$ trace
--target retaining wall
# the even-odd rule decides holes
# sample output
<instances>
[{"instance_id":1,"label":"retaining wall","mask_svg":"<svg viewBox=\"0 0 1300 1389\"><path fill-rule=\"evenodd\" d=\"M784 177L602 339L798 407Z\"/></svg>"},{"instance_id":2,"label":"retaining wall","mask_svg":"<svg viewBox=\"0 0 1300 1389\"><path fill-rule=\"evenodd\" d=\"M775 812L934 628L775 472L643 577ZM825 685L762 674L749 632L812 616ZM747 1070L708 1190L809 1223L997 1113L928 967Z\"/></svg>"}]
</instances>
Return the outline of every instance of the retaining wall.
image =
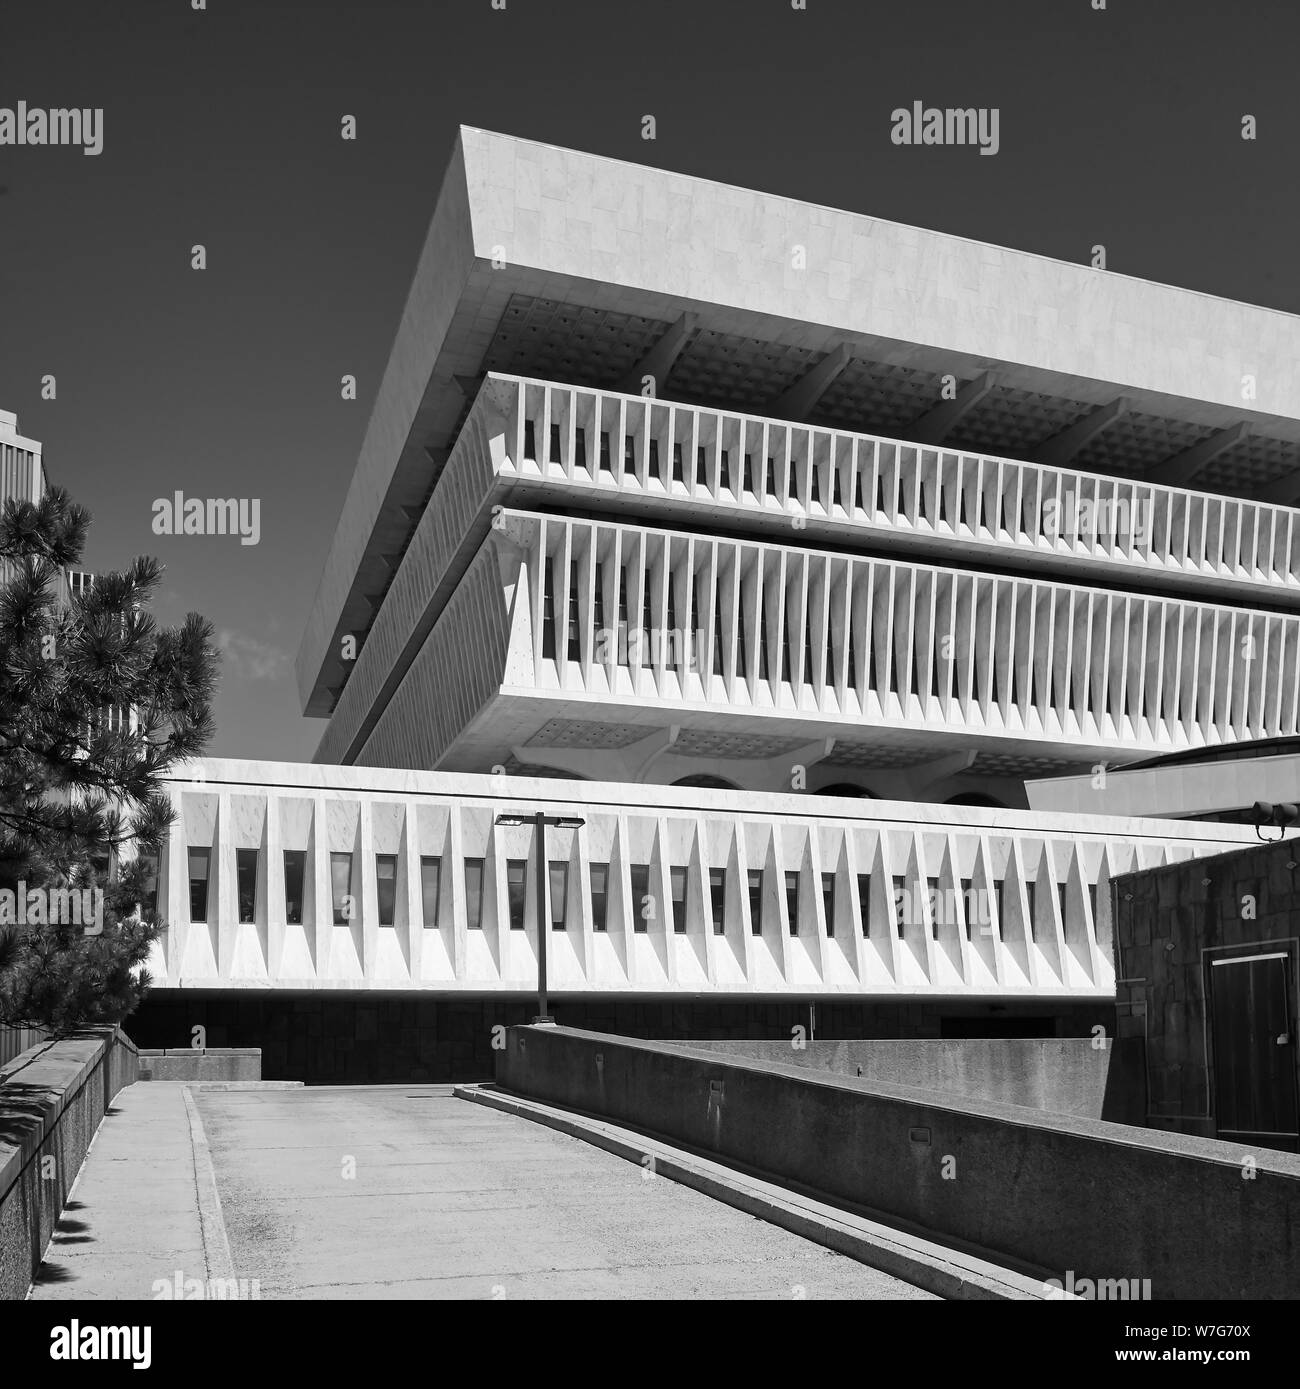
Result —
<instances>
[{"instance_id":1,"label":"retaining wall","mask_svg":"<svg viewBox=\"0 0 1300 1389\"><path fill-rule=\"evenodd\" d=\"M24 1299L93 1138L115 1095L138 1078L138 1050L119 1028L90 1028L70 1037L42 1042L0 1068L0 1300Z\"/></svg>"},{"instance_id":2,"label":"retaining wall","mask_svg":"<svg viewBox=\"0 0 1300 1389\"><path fill-rule=\"evenodd\" d=\"M1133 1280L1150 1280L1151 1298L1300 1298L1300 1157L1261 1149L1249 1154L1233 1144L991 1102L937 1097L923 1090L852 1079L805 1067L550 1026L513 1027L497 1060L497 1082L510 1092L585 1111L641 1130L945 1239L1058 1272L1060 1280Z\"/></svg>"}]
</instances>

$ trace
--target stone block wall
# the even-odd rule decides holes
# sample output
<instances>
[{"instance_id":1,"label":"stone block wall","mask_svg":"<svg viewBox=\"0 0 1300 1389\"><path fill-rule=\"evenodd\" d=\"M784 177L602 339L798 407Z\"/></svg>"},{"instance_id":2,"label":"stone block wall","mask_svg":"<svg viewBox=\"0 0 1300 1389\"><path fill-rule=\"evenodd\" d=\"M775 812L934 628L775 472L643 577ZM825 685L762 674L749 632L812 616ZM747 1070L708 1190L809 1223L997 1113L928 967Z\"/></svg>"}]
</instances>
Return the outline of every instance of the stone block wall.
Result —
<instances>
[{"instance_id":1,"label":"stone block wall","mask_svg":"<svg viewBox=\"0 0 1300 1389\"><path fill-rule=\"evenodd\" d=\"M246 998L228 992L156 990L125 1026L139 1046L182 1050L192 1044L194 1027L202 1025L207 1048L260 1048L262 1079L325 1084L384 1082L434 1083L491 1079L494 1070L493 1029L528 1023L537 1011L531 996L474 998L346 993L258 993ZM1113 1008L1101 1003L1046 1000L1005 1005L971 1003L819 1002L811 1019L808 1003L709 1000L552 999L551 1012L563 1023L596 1031L663 1040L720 1039L790 1040L794 1026L809 1027L817 1038L985 1036L1087 1036L1095 1024L1113 1032Z\"/></svg>"},{"instance_id":2,"label":"stone block wall","mask_svg":"<svg viewBox=\"0 0 1300 1389\"><path fill-rule=\"evenodd\" d=\"M1116 956L1118 1036L1145 1038L1148 1097L1147 1126L1210 1137L1216 1135L1208 1000L1210 961L1245 946L1289 951L1290 1017L1297 1017L1296 959L1300 917L1300 838L1289 839L1115 877L1113 884ZM1291 1043L1291 1056L1300 1058L1300 1048Z\"/></svg>"}]
</instances>

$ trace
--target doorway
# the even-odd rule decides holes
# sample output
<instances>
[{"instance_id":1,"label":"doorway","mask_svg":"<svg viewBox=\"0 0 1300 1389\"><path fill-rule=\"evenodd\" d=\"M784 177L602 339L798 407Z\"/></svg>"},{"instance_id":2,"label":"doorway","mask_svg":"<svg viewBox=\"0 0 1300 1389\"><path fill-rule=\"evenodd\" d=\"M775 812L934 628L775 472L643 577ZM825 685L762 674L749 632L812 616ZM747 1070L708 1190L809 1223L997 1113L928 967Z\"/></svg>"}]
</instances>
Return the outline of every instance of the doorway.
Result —
<instances>
[{"instance_id":1,"label":"doorway","mask_svg":"<svg viewBox=\"0 0 1300 1389\"><path fill-rule=\"evenodd\" d=\"M1298 1121L1295 1021L1289 993L1294 964L1289 950L1211 960L1209 972L1216 1128L1219 1138L1300 1152L1300 1125Z\"/></svg>"}]
</instances>

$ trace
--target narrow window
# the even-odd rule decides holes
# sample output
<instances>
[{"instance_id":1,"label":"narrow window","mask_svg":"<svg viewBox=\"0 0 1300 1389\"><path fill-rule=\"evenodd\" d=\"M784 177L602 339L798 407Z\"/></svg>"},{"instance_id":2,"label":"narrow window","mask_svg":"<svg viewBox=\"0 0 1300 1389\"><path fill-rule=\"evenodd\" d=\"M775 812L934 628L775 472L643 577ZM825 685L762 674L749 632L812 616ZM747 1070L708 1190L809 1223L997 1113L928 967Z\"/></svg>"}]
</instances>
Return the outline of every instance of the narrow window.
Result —
<instances>
[{"instance_id":1,"label":"narrow window","mask_svg":"<svg viewBox=\"0 0 1300 1389\"><path fill-rule=\"evenodd\" d=\"M466 902L467 928L471 930L482 930L482 914L485 859L479 858L466 858L464 862Z\"/></svg>"},{"instance_id":2,"label":"narrow window","mask_svg":"<svg viewBox=\"0 0 1300 1389\"><path fill-rule=\"evenodd\" d=\"M617 640L618 645L617 662L621 667L627 667L629 663L628 640L629 636L628 627L628 587L626 566L621 566L619 582Z\"/></svg>"},{"instance_id":3,"label":"narrow window","mask_svg":"<svg viewBox=\"0 0 1300 1389\"><path fill-rule=\"evenodd\" d=\"M659 480L661 476L659 456L658 443L657 439L651 439L649 447L649 462L648 473L649 477Z\"/></svg>"},{"instance_id":4,"label":"narrow window","mask_svg":"<svg viewBox=\"0 0 1300 1389\"><path fill-rule=\"evenodd\" d=\"M241 848L236 850L239 922L252 924L255 920L257 889L257 874L259 851L254 848Z\"/></svg>"},{"instance_id":5,"label":"narrow window","mask_svg":"<svg viewBox=\"0 0 1300 1389\"><path fill-rule=\"evenodd\" d=\"M752 462L752 454L746 453L743 458L742 479L742 492L754 493Z\"/></svg>"},{"instance_id":6,"label":"narrow window","mask_svg":"<svg viewBox=\"0 0 1300 1389\"><path fill-rule=\"evenodd\" d=\"M824 872L821 876L821 882L826 934L828 938L835 936L835 874L831 872Z\"/></svg>"},{"instance_id":7,"label":"narrow window","mask_svg":"<svg viewBox=\"0 0 1300 1389\"><path fill-rule=\"evenodd\" d=\"M510 930L525 930L526 880L527 860L507 860L507 893Z\"/></svg>"},{"instance_id":8,"label":"narrow window","mask_svg":"<svg viewBox=\"0 0 1300 1389\"><path fill-rule=\"evenodd\" d=\"M1036 883L1032 882L1026 884L1029 934L1031 940L1036 940L1036 914L1035 910L1036 890Z\"/></svg>"},{"instance_id":9,"label":"narrow window","mask_svg":"<svg viewBox=\"0 0 1300 1389\"><path fill-rule=\"evenodd\" d=\"M932 923L932 938L937 940L939 936L939 928L941 923L946 924L946 913L940 889L940 881L938 877L931 877L927 879Z\"/></svg>"},{"instance_id":10,"label":"narrow window","mask_svg":"<svg viewBox=\"0 0 1300 1389\"><path fill-rule=\"evenodd\" d=\"M645 864L632 864L630 868L631 890L632 901L631 906L634 919L634 933L647 933L649 917L653 910L654 905L649 886L650 868Z\"/></svg>"},{"instance_id":11,"label":"narrow window","mask_svg":"<svg viewBox=\"0 0 1300 1389\"><path fill-rule=\"evenodd\" d=\"M687 871L685 867L672 866L670 870L670 878L672 901L673 925L675 933L685 933L687 929L686 916L686 889Z\"/></svg>"},{"instance_id":12,"label":"narrow window","mask_svg":"<svg viewBox=\"0 0 1300 1389\"><path fill-rule=\"evenodd\" d=\"M710 869L710 889L713 929L715 935L725 935L725 869L721 868Z\"/></svg>"},{"instance_id":13,"label":"narrow window","mask_svg":"<svg viewBox=\"0 0 1300 1389\"><path fill-rule=\"evenodd\" d=\"M623 472L625 477L634 477L636 472L634 443L632 436L628 435L624 440Z\"/></svg>"},{"instance_id":14,"label":"narrow window","mask_svg":"<svg viewBox=\"0 0 1300 1389\"><path fill-rule=\"evenodd\" d=\"M1098 888L1096 883L1090 883L1087 888L1093 924L1095 928L1098 920Z\"/></svg>"},{"instance_id":15,"label":"narrow window","mask_svg":"<svg viewBox=\"0 0 1300 1389\"><path fill-rule=\"evenodd\" d=\"M720 456L721 461L720 474L720 490L731 491L731 483L729 463L729 450L723 449Z\"/></svg>"},{"instance_id":16,"label":"narrow window","mask_svg":"<svg viewBox=\"0 0 1300 1389\"><path fill-rule=\"evenodd\" d=\"M331 852L330 857L331 880L334 924L348 924L356 917L355 904L352 893L352 854L344 852Z\"/></svg>"},{"instance_id":17,"label":"narrow window","mask_svg":"<svg viewBox=\"0 0 1300 1389\"><path fill-rule=\"evenodd\" d=\"M871 878L870 874L858 873L856 877L859 900L859 916L861 933L864 938L870 938L870 888Z\"/></svg>"},{"instance_id":18,"label":"narrow window","mask_svg":"<svg viewBox=\"0 0 1300 1389\"><path fill-rule=\"evenodd\" d=\"M566 930L568 867L567 861L552 861L549 865L549 887L551 926L553 930Z\"/></svg>"},{"instance_id":19,"label":"narrow window","mask_svg":"<svg viewBox=\"0 0 1300 1389\"><path fill-rule=\"evenodd\" d=\"M980 914L978 898L973 887L973 880L969 878L962 878L961 883L962 898L966 928L966 936L968 940L973 939L973 928L975 924L985 924L981 921L977 923L976 919Z\"/></svg>"},{"instance_id":20,"label":"narrow window","mask_svg":"<svg viewBox=\"0 0 1300 1389\"><path fill-rule=\"evenodd\" d=\"M302 850L284 850L283 855L284 885L285 891L286 922L290 924L301 924L303 920L303 905L306 853Z\"/></svg>"},{"instance_id":21,"label":"narrow window","mask_svg":"<svg viewBox=\"0 0 1300 1389\"><path fill-rule=\"evenodd\" d=\"M440 890L440 875L441 861L439 857L423 856L420 861L422 910L423 924L425 928L436 929L439 923Z\"/></svg>"},{"instance_id":22,"label":"narrow window","mask_svg":"<svg viewBox=\"0 0 1300 1389\"><path fill-rule=\"evenodd\" d=\"M526 459L535 461L535 429L533 420L526 420L524 424L524 455Z\"/></svg>"},{"instance_id":23,"label":"narrow window","mask_svg":"<svg viewBox=\"0 0 1300 1389\"><path fill-rule=\"evenodd\" d=\"M721 597L721 582L719 582L715 590L714 619L714 639L713 674L721 676L724 672L723 647L724 637Z\"/></svg>"},{"instance_id":24,"label":"narrow window","mask_svg":"<svg viewBox=\"0 0 1300 1389\"><path fill-rule=\"evenodd\" d=\"M190 921L196 923L205 923L207 919L208 893L211 851L210 847L190 847L188 852L190 904Z\"/></svg>"},{"instance_id":25,"label":"narrow window","mask_svg":"<svg viewBox=\"0 0 1300 1389\"><path fill-rule=\"evenodd\" d=\"M159 870L159 856L155 854L140 854L141 861L146 869L146 875L144 879L144 900L141 905L147 911L157 911L158 876Z\"/></svg>"},{"instance_id":26,"label":"narrow window","mask_svg":"<svg viewBox=\"0 0 1300 1389\"><path fill-rule=\"evenodd\" d=\"M605 611L603 581L603 564L598 560L595 565L594 586L592 652L596 652L601 641L600 634L605 631Z\"/></svg>"},{"instance_id":27,"label":"narrow window","mask_svg":"<svg viewBox=\"0 0 1300 1389\"><path fill-rule=\"evenodd\" d=\"M702 446L697 448L696 485L702 487L707 486L708 478L707 449Z\"/></svg>"},{"instance_id":28,"label":"narrow window","mask_svg":"<svg viewBox=\"0 0 1300 1389\"><path fill-rule=\"evenodd\" d=\"M393 926L395 918L397 855L376 855L376 874L378 921L379 926Z\"/></svg>"},{"instance_id":29,"label":"narrow window","mask_svg":"<svg viewBox=\"0 0 1300 1389\"><path fill-rule=\"evenodd\" d=\"M593 863L590 868L591 880L591 907L594 932L603 932L607 931L607 915L609 864Z\"/></svg>"},{"instance_id":30,"label":"narrow window","mask_svg":"<svg viewBox=\"0 0 1300 1389\"><path fill-rule=\"evenodd\" d=\"M895 875L892 879L894 896L896 928L898 937L903 939L908 915L908 896L905 877Z\"/></svg>"},{"instance_id":31,"label":"narrow window","mask_svg":"<svg viewBox=\"0 0 1300 1389\"><path fill-rule=\"evenodd\" d=\"M542 626L542 655L544 659L555 659L556 653L554 595L553 561L547 556L544 565L543 617Z\"/></svg>"},{"instance_id":32,"label":"narrow window","mask_svg":"<svg viewBox=\"0 0 1300 1389\"><path fill-rule=\"evenodd\" d=\"M656 629L653 616L652 597L652 576L648 567L644 572L642 622L639 648L642 665L653 665L662 651L662 641L656 642L654 635Z\"/></svg>"},{"instance_id":33,"label":"narrow window","mask_svg":"<svg viewBox=\"0 0 1300 1389\"><path fill-rule=\"evenodd\" d=\"M682 447L680 443L674 443L672 455L672 481L684 482Z\"/></svg>"},{"instance_id":34,"label":"narrow window","mask_svg":"<svg viewBox=\"0 0 1300 1389\"><path fill-rule=\"evenodd\" d=\"M762 936L762 907L763 885L763 869L748 870L748 889L751 924L751 935Z\"/></svg>"},{"instance_id":35,"label":"narrow window","mask_svg":"<svg viewBox=\"0 0 1300 1389\"><path fill-rule=\"evenodd\" d=\"M795 871L786 871L784 876L789 932L790 936L797 936L799 932L799 873Z\"/></svg>"},{"instance_id":36,"label":"narrow window","mask_svg":"<svg viewBox=\"0 0 1300 1389\"><path fill-rule=\"evenodd\" d=\"M576 428L575 433L576 455L576 468L587 469L585 433L585 428Z\"/></svg>"},{"instance_id":37,"label":"narrow window","mask_svg":"<svg viewBox=\"0 0 1300 1389\"><path fill-rule=\"evenodd\" d=\"M759 672L759 678L764 681L769 680L768 638L766 590L760 592L758 650ZM763 583L761 574L758 582Z\"/></svg>"},{"instance_id":38,"label":"narrow window","mask_svg":"<svg viewBox=\"0 0 1300 1389\"><path fill-rule=\"evenodd\" d=\"M600 435L600 446L599 467L601 471L612 472L612 465L610 436L607 431L602 431Z\"/></svg>"},{"instance_id":39,"label":"narrow window","mask_svg":"<svg viewBox=\"0 0 1300 1389\"><path fill-rule=\"evenodd\" d=\"M557 464L561 463L561 447L560 424L552 423L550 429L550 453L549 462Z\"/></svg>"},{"instance_id":40,"label":"narrow window","mask_svg":"<svg viewBox=\"0 0 1300 1389\"><path fill-rule=\"evenodd\" d=\"M577 560L571 560L570 565L567 623L567 659L575 662L580 660L579 621L579 566Z\"/></svg>"}]
</instances>

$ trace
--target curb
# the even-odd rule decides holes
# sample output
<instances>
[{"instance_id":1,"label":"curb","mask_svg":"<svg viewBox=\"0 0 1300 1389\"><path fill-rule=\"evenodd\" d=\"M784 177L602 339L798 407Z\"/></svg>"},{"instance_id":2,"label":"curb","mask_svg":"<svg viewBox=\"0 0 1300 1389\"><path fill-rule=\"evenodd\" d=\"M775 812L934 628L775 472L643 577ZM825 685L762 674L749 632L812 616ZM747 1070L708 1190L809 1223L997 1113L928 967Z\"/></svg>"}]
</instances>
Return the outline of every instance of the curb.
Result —
<instances>
[{"instance_id":1,"label":"curb","mask_svg":"<svg viewBox=\"0 0 1300 1389\"><path fill-rule=\"evenodd\" d=\"M222 1212L210 1150L197 1106L188 1086L183 1086L182 1092L190 1127L195 1180L208 1281L234 1279L235 1272Z\"/></svg>"},{"instance_id":2,"label":"curb","mask_svg":"<svg viewBox=\"0 0 1300 1389\"><path fill-rule=\"evenodd\" d=\"M649 1170L948 1300L998 1300L1035 1301L1081 1300L1074 1296L1046 1290L1044 1281L874 1221L608 1122L498 1090L493 1086L457 1085L453 1092L457 1097L548 1126L645 1167L645 1158L653 1159Z\"/></svg>"}]
</instances>

